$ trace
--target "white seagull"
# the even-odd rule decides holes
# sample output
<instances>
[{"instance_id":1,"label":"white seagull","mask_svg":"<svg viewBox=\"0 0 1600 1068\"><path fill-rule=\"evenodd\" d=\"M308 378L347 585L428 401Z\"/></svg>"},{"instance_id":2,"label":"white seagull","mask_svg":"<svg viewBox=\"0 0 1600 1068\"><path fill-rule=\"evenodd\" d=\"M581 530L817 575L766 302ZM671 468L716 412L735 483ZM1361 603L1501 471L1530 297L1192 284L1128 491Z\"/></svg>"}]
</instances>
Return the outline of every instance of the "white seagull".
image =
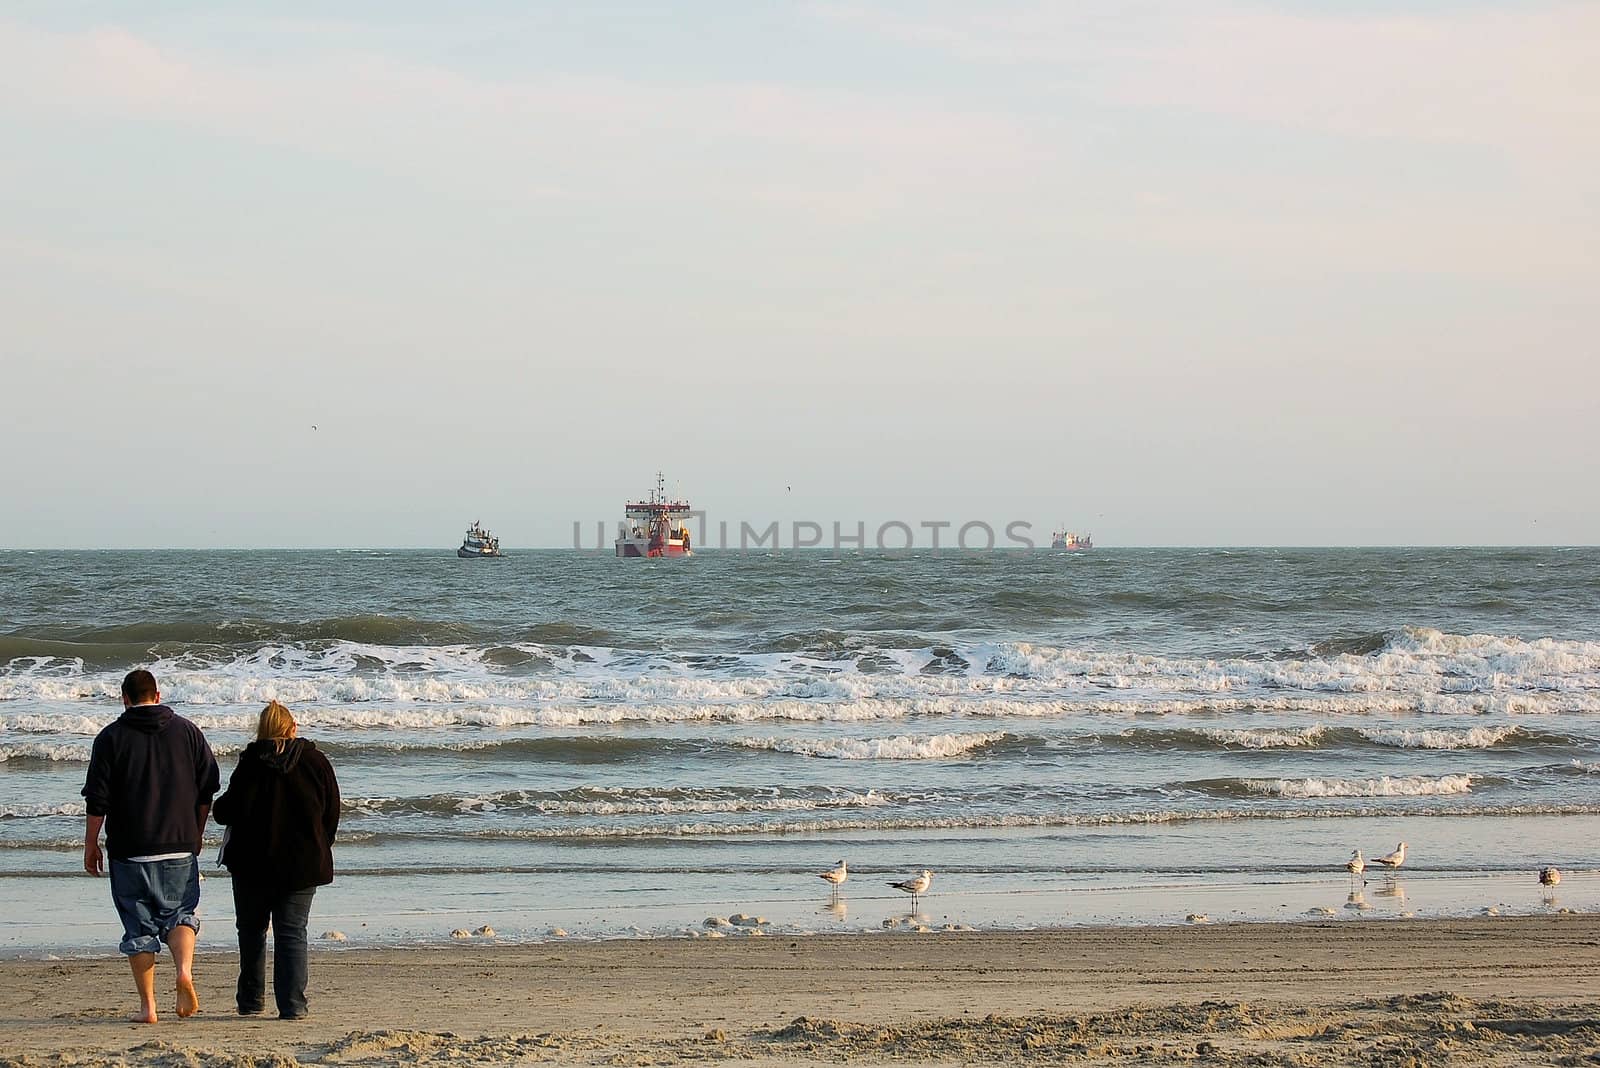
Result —
<instances>
[{"instance_id":1,"label":"white seagull","mask_svg":"<svg viewBox=\"0 0 1600 1068\"><path fill-rule=\"evenodd\" d=\"M842 884L847 881L848 875L847 864L845 860L841 858L838 862L836 867L818 874L819 878L831 885L835 893Z\"/></svg>"},{"instance_id":2,"label":"white seagull","mask_svg":"<svg viewBox=\"0 0 1600 1068\"><path fill-rule=\"evenodd\" d=\"M1402 866L1406 858L1407 842L1400 841L1395 851L1383 856L1372 858L1370 863L1393 869L1397 869Z\"/></svg>"},{"instance_id":3,"label":"white seagull","mask_svg":"<svg viewBox=\"0 0 1600 1068\"><path fill-rule=\"evenodd\" d=\"M913 899L913 910L917 907L919 897L926 892L931 884L932 872L928 870L923 870L915 877L898 882L888 883L889 886L911 895Z\"/></svg>"},{"instance_id":4,"label":"white seagull","mask_svg":"<svg viewBox=\"0 0 1600 1068\"><path fill-rule=\"evenodd\" d=\"M1539 881L1542 886L1552 887L1559 884L1562 877L1560 871L1553 867L1545 867L1540 870L1539 875Z\"/></svg>"},{"instance_id":5,"label":"white seagull","mask_svg":"<svg viewBox=\"0 0 1600 1068\"><path fill-rule=\"evenodd\" d=\"M1352 877L1352 882L1359 877L1364 885L1365 881L1363 874L1366 864L1358 847L1353 852L1345 867Z\"/></svg>"}]
</instances>

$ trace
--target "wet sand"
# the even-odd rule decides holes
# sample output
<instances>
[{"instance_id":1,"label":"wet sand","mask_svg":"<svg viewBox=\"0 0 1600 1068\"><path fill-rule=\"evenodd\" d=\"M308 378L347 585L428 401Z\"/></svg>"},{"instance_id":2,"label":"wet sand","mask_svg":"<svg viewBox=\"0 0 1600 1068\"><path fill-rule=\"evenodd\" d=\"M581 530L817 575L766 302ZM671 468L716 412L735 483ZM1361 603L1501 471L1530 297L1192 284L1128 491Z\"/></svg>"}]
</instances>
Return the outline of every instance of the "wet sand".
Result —
<instances>
[{"instance_id":1,"label":"wet sand","mask_svg":"<svg viewBox=\"0 0 1600 1068\"><path fill-rule=\"evenodd\" d=\"M395 1064L672 1064L732 1059L754 1064L1048 1062L1083 1064L1198 1061L1209 1064L1585 1064L1600 1062L1600 916L1568 916L1063 930L1037 933L956 933L667 940L498 946L478 942L429 950L313 951L310 1020L241 1019L232 1014L233 957L204 942L196 968L202 1013L185 1021L171 1014L171 962L163 957L158 975L166 1017L154 1027L122 1022L134 999L122 959L0 962L0 1066Z\"/></svg>"}]
</instances>

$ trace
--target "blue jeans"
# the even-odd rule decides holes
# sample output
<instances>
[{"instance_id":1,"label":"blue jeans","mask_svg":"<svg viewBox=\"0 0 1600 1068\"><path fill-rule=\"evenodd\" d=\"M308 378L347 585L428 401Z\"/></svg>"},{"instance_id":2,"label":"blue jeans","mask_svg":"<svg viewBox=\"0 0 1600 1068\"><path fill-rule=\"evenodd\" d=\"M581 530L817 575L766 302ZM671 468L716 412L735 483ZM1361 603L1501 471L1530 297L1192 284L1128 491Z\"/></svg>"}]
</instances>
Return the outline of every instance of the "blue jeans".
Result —
<instances>
[{"instance_id":1,"label":"blue jeans","mask_svg":"<svg viewBox=\"0 0 1600 1068\"><path fill-rule=\"evenodd\" d=\"M273 991L280 1018L292 1019L307 1016L308 946L307 928L315 887L286 891L252 885L247 878L236 877L232 879L240 955L240 969L236 997L238 1013L246 1015L260 1013L264 1006L266 936L269 919L274 935Z\"/></svg>"},{"instance_id":2,"label":"blue jeans","mask_svg":"<svg viewBox=\"0 0 1600 1068\"><path fill-rule=\"evenodd\" d=\"M118 950L128 956L146 953L158 954L174 926L187 926L198 932L200 925L197 915L200 894L198 861L195 856L145 862L111 859L109 864L110 890L125 933Z\"/></svg>"}]
</instances>

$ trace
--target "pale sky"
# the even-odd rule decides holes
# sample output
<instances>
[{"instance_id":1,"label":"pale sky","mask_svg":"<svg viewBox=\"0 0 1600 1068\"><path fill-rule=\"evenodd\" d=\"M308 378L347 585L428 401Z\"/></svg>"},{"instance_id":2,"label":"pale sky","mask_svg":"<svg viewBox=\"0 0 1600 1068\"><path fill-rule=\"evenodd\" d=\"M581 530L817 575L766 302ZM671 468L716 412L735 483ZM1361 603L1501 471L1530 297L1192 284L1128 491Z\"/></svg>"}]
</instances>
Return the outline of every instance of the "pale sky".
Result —
<instances>
[{"instance_id":1,"label":"pale sky","mask_svg":"<svg viewBox=\"0 0 1600 1068\"><path fill-rule=\"evenodd\" d=\"M1025 521L1093 529L1100 544L1597 543L1600 517L1600 3L1432 0L797 3L73 3L8 3L0 19L0 547L451 545L479 517L511 546L571 544L573 520L614 522L661 469L716 521Z\"/></svg>"}]
</instances>

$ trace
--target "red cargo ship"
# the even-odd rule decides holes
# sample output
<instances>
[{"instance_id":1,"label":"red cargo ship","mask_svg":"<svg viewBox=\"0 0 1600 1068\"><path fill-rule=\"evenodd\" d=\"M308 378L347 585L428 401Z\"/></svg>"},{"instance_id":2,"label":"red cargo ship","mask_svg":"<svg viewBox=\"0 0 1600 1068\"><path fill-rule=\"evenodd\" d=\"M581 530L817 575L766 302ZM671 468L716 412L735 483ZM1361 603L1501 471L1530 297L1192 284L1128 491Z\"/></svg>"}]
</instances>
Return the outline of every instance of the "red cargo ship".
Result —
<instances>
[{"instance_id":1,"label":"red cargo ship","mask_svg":"<svg viewBox=\"0 0 1600 1068\"><path fill-rule=\"evenodd\" d=\"M619 533L615 543L616 557L680 557L692 555L690 534L685 521L693 507L685 500L668 500L662 474L658 471L657 484L648 500L625 504L625 521L619 525Z\"/></svg>"}]
</instances>

